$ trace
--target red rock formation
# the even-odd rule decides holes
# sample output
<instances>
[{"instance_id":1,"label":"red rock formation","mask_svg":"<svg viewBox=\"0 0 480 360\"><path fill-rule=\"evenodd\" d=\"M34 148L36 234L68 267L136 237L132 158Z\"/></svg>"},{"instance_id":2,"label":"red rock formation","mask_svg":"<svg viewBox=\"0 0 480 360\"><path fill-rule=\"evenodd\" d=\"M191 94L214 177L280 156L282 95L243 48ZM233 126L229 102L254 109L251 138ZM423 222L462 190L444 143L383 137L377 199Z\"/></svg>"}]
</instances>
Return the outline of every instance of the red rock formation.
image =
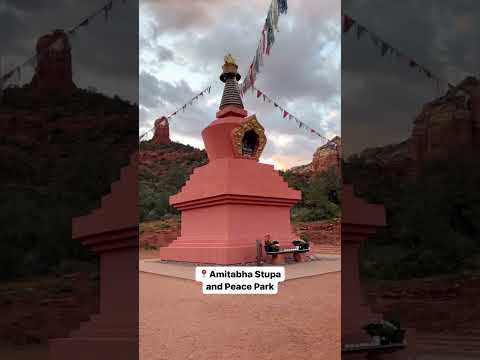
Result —
<instances>
[{"instance_id":1,"label":"red rock formation","mask_svg":"<svg viewBox=\"0 0 480 360\"><path fill-rule=\"evenodd\" d=\"M154 122L155 130L154 135L152 140L154 144L170 144L171 142L169 135L169 125L168 120L166 117L162 117L158 119Z\"/></svg>"},{"instance_id":2,"label":"red rock formation","mask_svg":"<svg viewBox=\"0 0 480 360\"><path fill-rule=\"evenodd\" d=\"M453 146L461 146L473 149L480 144L480 81L472 77L468 77L457 85L449 90L446 95L431 102L425 105L421 112L415 120L411 138L409 140L409 155L416 162L417 168L424 162L423 161L446 155L449 149Z\"/></svg>"},{"instance_id":3,"label":"red rock formation","mask_svg":"<svg viewBox=\"0 0 480 360\"><path fill-rule=\"evenodd\" d=\"M181 234L180 227L180 221L175 219L171 220L163 220L151 222L143 223L141 226L141 232L139 236L139 244L141 248L149 247L153 247L157 248L167 246Z\"/></svg>"},{"instance_id":4,"label":"red rock formation","mask_svg":"<svg viewBox=\"0 0 480 360\"><path fill-rule=\"evenodd\" d=\"M31 83L32 87L42 93L53 93L70 94L75 88L72 78L72 67L71 50L68 37L63 30L55 30L53 33L42 36L38 41L36 46L37 60L37 64L34 76Z\"/></svg>"},{"instance_id":5,"label":"red rock formation","mask_svg":"<svg viewBox=\"0 0 480 360\"><path fill-rule=\"evenodd\" d=\"M341 147L341 139L338 135L332 139L326 144L322 146L317 149L313 156L312 162L309 164L292 168L291 171L298 175L310 175L327 171L330 167L334 166L338 172L340 167Z\"/></svg>"},{"instance_id":6,"label":"red rock formation","mask_svg":"<svg viewBox=\"0 0 480 360\"><path fill-rule=\"evenodd\" d=\"M318 173L328 170L330 167L334 166L338 170L339 166L341 150L341 137L336 136L328 143L317 149L317 150L314 154L313 159L311 164L313 172Z\"/></svg>"}]
</instances>

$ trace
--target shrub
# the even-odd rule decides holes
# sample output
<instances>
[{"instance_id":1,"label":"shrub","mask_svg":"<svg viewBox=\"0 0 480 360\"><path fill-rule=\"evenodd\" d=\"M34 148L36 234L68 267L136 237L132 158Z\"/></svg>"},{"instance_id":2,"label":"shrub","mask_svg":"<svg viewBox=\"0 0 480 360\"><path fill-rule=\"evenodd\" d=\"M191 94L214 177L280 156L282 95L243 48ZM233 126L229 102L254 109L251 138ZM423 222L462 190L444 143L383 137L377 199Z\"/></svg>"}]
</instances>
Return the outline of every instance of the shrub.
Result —
<instances>
[{"instance_id":1,"label":"shrub","mask_svg":"<svg viewBox=\"0 0 480 360\"><path fill-rule=\"evenodd\" d=\"M292 208L292 218L293 222L306 222L332 219L338 217L340 213L341 180L333 166L326 171L315 175L308 181L305 177L297 175L289 171L280 173L288 183L290 187L302 192L302 200Z\"/></svg>"}]
</instances>

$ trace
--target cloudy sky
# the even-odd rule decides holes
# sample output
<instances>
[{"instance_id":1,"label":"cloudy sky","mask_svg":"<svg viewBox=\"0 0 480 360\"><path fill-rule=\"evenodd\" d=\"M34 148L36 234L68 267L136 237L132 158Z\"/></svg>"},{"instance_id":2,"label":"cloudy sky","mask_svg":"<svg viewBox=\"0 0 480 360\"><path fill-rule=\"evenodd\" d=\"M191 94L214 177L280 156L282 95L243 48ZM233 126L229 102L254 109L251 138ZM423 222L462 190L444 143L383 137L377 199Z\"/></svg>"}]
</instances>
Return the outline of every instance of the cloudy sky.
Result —
<instances>
[{"instance_id":1,"label":"cloudy sky","mask_svg":"<svg viewBox=\"0 0 480 360\"><path fill-rule=\"evenodd\" d=\"M128 0L124 3L120 0L115 0L107 22L103 13L90 22L88 26L82 27L71 41L74 82L80 88L94 87L100 92L110 95L118 95L133 102L138 102L138 1ZM4 73L34 54L36 42L40 36L50 33L54 29L68 30L107 3L107 0L0 0L0 31L2 41L0 47L0 73ZM33 73L32 68L23 68L19 85L30 81Z\"/></svg>"},{"instance_id":2,"label":"cloudy sky","mask_svg":"<svg viewBox=\"0 0 480 360\"><path fill-rule=\"evenodd\" d=\"M421 111L423 104L432 100L439 95L436 83L428 79L423 75L411 70L407 64L391 56L381 57L380 52L365 35L358 41L354 30L342 36L342 144L345 155L360 151L364 148L400 142L410 136L414 118ZM480 70L480 24L477 17L480 12L480 2L464 0L427 0L423 1L413 0L395 1L373 0L343 0L342 5L344 11L363 25L444 80L456 84L469 75L479 76ZM441 95L445 92L447 85L444 81L440 85Z\"/></svg>"},{"instance_id":3,"label":"cloudy sky","mask_svg":"<svg viewBox=\"0 0 480 360\"><path fill-rule=\"evenodd\" d=\"M189 1L167 0L140 0L140 84L140 134L152 127L155 119L161 116L170 114L211 83L212 93L172 119L170 126L172 140L203 148L200 132L214 119L219 105L223 87L219 79L224 55L229 52L236 58L240 74L244 76L257 48L262 27L270 4L270 0L203 0ZM288 14L280 16L278 33L270 56L266 57L257 80L256 86L301 120L329 138L340 133L340 0L297 0L289 2ZM288 168L310 162L314 151L321 143L321 139L297 127L295 122L282 118L277 108L256 98L255 94L246 94L244 104L249 113L255 113L265 128L268 141L261 161L273 164L278 168Z\"/></svg>"}]
</instances>

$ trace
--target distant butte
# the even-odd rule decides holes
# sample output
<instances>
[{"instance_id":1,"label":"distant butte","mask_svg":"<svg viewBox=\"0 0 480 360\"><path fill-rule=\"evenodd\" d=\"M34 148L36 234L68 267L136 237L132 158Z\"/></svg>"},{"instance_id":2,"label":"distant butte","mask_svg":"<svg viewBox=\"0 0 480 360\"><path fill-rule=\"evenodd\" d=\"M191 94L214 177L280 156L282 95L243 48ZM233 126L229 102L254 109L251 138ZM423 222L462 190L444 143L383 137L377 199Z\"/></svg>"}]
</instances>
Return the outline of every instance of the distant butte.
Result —
<instances>
[{"instance_id":1,"label":"distant butte","mask_svg":"<svg viewBox=\"0 0 480 360\"><path fill-rule=\"evenodd\" d=\"M315 152L313 156L312 162L306 165L298 166L292 168L291 171L296 174L308 176L326 171L333 166L338 173L340 163L341 153L341 139L339 136L335 136L326 144L319 147Z\"/></svg>"},{"instance_id":2,"label":"distant butte","mask_svg":"<svg viewBox=\"0 0 480 360\"><path fill-rule=\"evenodd\" d=\"M37 63L35 69L35 73L31 82L32 88L40 94L46 94L50 93L68 95L72 93L76 88L72 78L72 65L71 48L67 34L62 30L56 30L51 33L40 37L36 46Z\"/></svg>"}]
</instances>

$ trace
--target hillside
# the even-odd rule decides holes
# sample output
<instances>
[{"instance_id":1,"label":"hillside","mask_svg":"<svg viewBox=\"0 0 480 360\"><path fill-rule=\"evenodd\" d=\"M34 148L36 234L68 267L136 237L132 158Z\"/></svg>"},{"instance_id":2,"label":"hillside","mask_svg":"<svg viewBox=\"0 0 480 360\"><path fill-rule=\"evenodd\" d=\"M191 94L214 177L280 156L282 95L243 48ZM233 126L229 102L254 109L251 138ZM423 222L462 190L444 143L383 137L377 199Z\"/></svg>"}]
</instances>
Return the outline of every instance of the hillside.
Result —
<instances>
[{"instance_id":1,"label":"hillside","mask_svg":"<svg viewBox=\"0 0 480 360\"><path fill-rule=\"evenodd\" d=\"M169 206L168 201L169 196L178 192L194 169L207 163L208 159L205 151L200 150L180 143L172 142L165 144L156 144L152 141L145 141L140 143L139 150L139 177L140 217L141 221L158 219L164 216L177 213L175 209Z\"/></svg>"},{"instance_id":2,"label":"hillside","mask_svg":"<svg viewBox=\"0 0 480 360\"><path fill-rule=\"evenodd\" d=\"M102 196L109 192L111 183L118 179L121 167L129 162L130 154L137 150L138 107L126 101L79 89L65 96L49 96L31 91L31 86L6 88L0 108L0 220L2 226L0 248L0 313L1 323L0 342L26 346L45 343L48 338L65 336L98 309L98 265L96 257L71 238L71 217L83 215L98 207Z\"/></svg>"},{"instance_id":3,"label":"hillside","mask_svg":"<svg viewBox=\"0 0 480 360\"><path fill-rule=\"evenodd\" d=\"M15 277L42 274L53 271L70 258L86 258L85 251L71 239L71 218L84 214L97 207L101 197L109 191L110 184L119 177L120 168L128 163L130 154L137 148L138 107L118 98L110 98L100 94L77 89L69 96L58 96L52 97L37 95L26 86L22 88L7 88L4 93L0 114L0 172L2 176L0 182L0 222L2 226L2 241L0 247L0 272L3 279Z\"/></svg>"}]
</instances>

